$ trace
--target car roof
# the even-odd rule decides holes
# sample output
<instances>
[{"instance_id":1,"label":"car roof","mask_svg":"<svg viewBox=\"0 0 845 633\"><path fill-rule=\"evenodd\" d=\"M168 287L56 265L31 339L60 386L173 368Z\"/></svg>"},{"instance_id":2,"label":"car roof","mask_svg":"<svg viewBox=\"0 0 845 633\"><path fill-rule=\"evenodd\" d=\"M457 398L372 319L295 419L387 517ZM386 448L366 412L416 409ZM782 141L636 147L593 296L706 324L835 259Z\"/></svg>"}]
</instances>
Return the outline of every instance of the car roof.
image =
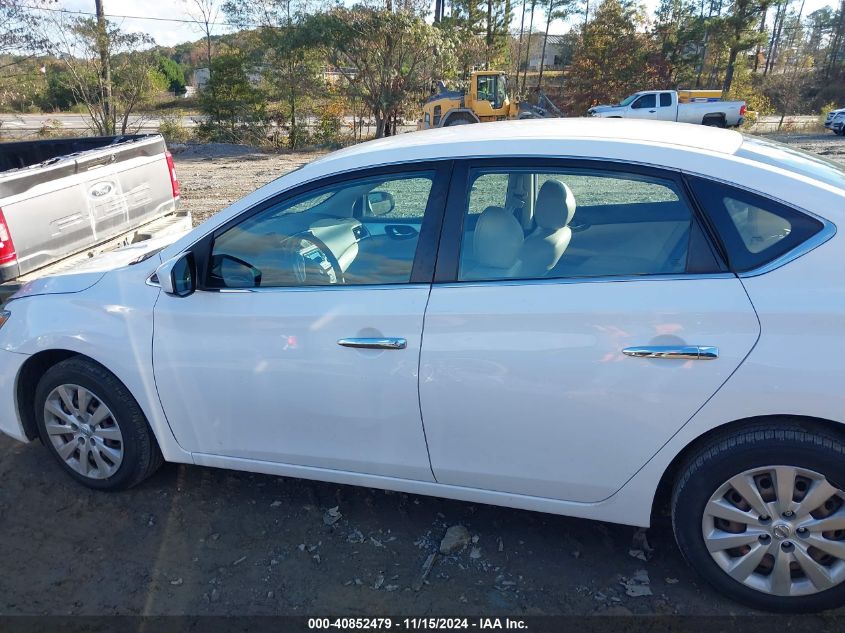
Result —
<instances>
[{"instance_id":1,"label":"car roof","mask_svg":"<svg viewBox=\"0 0 845 633\"><path fill-rule=\"evenodd\" d=\"M325 173L392 163L470 157L525 156L548 157L552 156L599 157L591 152L590 144L583 141L600 141L603 146L608 143L635 144L728 154L734 154L742 144L743 136L738 132L706 126L671 122L628 119L591 118L586 117L505 121L456 126L401 134L358 144L332 153L312 163L303 169Z\"/></svg>"}]
</instances>

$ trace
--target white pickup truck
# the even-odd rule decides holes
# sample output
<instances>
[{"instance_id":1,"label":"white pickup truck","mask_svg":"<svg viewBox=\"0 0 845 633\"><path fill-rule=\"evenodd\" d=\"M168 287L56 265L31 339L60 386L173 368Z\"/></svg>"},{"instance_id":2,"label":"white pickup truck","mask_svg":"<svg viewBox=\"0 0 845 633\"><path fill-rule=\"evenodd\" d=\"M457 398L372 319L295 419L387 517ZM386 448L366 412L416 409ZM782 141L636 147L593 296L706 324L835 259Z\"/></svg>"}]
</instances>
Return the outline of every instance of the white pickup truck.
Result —
<instances>
[{"instance_id":1,"label":"white pickup truck","mask_svg":"<svg viewBox=\"0 0 845 633\"><path fill-rule=\"evenodd\" d=\"M634 118L673 121L706 125L718 127L737 127L743 123L746 111L745 101L724 101L716 99L697 100L687 103L679 103L678 92L673 90L661 90L659 91L643 91L632 94L616 105L598 105L588 109L588 115L593 117L614 118Z\"/></svg>"},{"instance_id":2,"label":"white pickup truck","mask_svg":"<svg viewBox=\"0 0 845 633\"><path fill-rule=\"evenodd\" d=\"M75 267L93 256L125 245L168 234L180 234L192 229L191 216L176 207L181 193L172 159L160 134L129 136L79 138L0 143L0 303L21 284L35 278Z\"/></svg>"}]
</instances>

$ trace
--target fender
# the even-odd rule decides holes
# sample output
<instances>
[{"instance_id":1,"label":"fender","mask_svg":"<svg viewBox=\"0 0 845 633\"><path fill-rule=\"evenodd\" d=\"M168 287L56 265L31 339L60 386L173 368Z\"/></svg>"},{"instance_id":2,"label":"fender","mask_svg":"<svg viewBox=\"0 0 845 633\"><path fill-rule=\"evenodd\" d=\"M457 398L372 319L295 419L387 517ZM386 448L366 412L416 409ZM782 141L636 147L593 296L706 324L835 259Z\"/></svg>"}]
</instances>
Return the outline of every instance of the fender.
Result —
<instances>
[{"instance_id":1,"label":"fender","mask_svg":"<svg viewBox=\"0 0 845 633\"><path fill-rule=\"evenodd\" d=\"M132 393L144 413L167 461L193 463L191 455L179 446L170 427L160 402L153 375L152 354L153 308L160 290L143 283L159 262L157 257L142 265L112 271L99 283L85 291L72 294L48 295L14 300L7 305L13 315L4 328L2 346L6 351L32 356L40 352L58 350L71 352L88 357L111 371ZM117 297L127 298L125 304L113 303ZM15 394L17 389L18 374L15 378ZM133 292L125 292L125 287L131 287ZM19 410L16 405L15 411L19 418Z\"/></svg>"}]
</instances>

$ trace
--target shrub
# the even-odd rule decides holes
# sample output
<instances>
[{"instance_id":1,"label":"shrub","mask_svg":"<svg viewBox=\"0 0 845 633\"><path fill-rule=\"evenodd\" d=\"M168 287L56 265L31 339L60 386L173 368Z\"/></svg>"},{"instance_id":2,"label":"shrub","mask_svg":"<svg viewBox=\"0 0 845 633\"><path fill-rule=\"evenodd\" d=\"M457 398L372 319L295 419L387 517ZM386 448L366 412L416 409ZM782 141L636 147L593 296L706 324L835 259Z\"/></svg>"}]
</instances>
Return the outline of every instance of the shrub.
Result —
<instances>
[{"instance_id":1,"label":"shrub","mask_svg":"<svg viewBox=\"0 0 845 633\"><path fill-rule=\"evenodd\" d=\"M315 140L319 143L334 146L340 145L343 142L342 129L344 122L345 109L341 100L333 100L325 105L319 116L315 136Z\"/></svg>"},{"instance_id":2,"label":"shrub","mask_svg":"<svg viewBox=\"0 0 845 633\"><path fill-rule=\"evenodd\" d=\"M160 115L159 131L168 142L182 143L190 141L193 137L193 132L183 124L183 115L181 112Z\"/></svg>"},{"instance_id":3,"label":"shrub","mask_svg":"<svg viewBox=\"0 0 845 633\"><path fill-rule=\"evenodd\" d=\"M65 136L62 122L56 119L48 119L39 129L36 133L39 138L53 138Z\"/></svg>"}]
</instances>

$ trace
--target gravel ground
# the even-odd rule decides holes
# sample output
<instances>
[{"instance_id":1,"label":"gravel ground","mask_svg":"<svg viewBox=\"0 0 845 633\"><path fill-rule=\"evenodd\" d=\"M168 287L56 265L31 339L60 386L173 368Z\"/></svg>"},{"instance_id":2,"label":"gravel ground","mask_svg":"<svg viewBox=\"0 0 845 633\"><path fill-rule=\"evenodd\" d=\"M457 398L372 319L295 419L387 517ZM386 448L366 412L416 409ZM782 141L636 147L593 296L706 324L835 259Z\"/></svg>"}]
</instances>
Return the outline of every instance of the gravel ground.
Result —
<instances>
[{"instance_id":1,"label":"gravel ground","mask_svg":"<svg viewBox=\"0 0 845 633\"><path fill-rule=\"evenodd\" d=\"M633 528L514 510L368 489L195 467L167 465L153 478L129 492L114 494L94 493L71 482L38 444L23 445L0 436L0 614L405 614L530 615L553 614L742 614L748 612L705 587L681 560L666 523L648 530L647 541ZM315 158L317 154L265 155L242 149L185 148L175 155L185 203L199 221L269 180ZM822 135L789 140L797 146L845 161L845 139ZM466 526L465 546L448 556L437 553L448 527Z\"/></svg>"},{"instance_id":2,"label":"gravel ground","mask_svg":"<svg viewBox=\"0 0 845 633\"><path fill-rule=\"evenodd\" d=\"M827 159L845 163L845 137L837 136L829 132L818 134L771 134L763 136L765 138L787 144L798 149L816 154Z\"/></svg>"},{"instance_id":3,"label":"gravel ground","mask_svg":"<svg viewBox=\"0 0 845 633\"><path fill-rule=\"evenodd\" d=\"M182 206L192 212L195 226L240 198L263 185L325 154L325 152L314 152L267 154L246 146L217 143L206 145L175 145L171 146L181 186Z\"/></svg>"}]
</instances>

